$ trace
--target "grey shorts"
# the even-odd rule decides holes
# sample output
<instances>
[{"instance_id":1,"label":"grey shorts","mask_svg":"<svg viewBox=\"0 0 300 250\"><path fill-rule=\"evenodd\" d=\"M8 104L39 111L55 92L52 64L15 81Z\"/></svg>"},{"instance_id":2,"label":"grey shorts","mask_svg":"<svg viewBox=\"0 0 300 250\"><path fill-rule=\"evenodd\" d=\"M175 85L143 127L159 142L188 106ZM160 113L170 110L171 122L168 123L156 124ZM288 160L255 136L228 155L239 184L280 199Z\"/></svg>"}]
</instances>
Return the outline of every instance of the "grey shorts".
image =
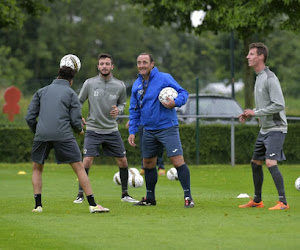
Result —
<instances>
[{"instance_id":1,"label":"grey shorts","mask_svg":"<svg viewBox=\"0 0 300 250\"><path fill-rule=\"evenodd\" d=\"M122 158L126 156L126 151L120 133L117 131L113 132L109 134L100 134L96 133L93 131L86 131L85 136L83 153L84 157L95 157L100 155L100 145L102 146L102 150L105 155L113 157Z\"/></svg>"},{"instance_id":2,"label":"grey shorts","mask_svg":"<svg viewBox=\"0 0 300 250\"><path fill-rule=\"evenodd\" d=\"M82 156L79 147L74 137L74 139L70 139L66 141L35 141L33 142L32 153L32 161L40 164L44 164L45 159L47 159L52 148L53 149L54 149L55 156L57 164L67 163L71 163L78 162L82 160Z\"/></svg>"},{"instance_id":3,"label":"grey shorts","mask_svg":"<svg viewBox=\"0 0 300 250\"><path fill-rule=\"evenodd\" d=\"M266 134L263 134L259 133L256 142L253 157L252 159L257 160L265 160L267 159L281 161L286 160L286 158L283 151L283 145L285 140L286 134L282 132L278 131L273 131Z\"/></svg>"}]
</instances>

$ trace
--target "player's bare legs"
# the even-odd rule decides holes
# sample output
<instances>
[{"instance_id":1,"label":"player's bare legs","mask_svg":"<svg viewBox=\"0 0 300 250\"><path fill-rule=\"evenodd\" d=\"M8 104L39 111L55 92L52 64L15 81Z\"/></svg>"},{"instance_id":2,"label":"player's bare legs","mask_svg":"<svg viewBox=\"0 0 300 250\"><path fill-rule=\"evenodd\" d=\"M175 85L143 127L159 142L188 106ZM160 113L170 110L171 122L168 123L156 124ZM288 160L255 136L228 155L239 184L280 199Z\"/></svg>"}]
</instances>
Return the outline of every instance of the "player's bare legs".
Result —
<instances>
[{"instance_id":1,"label":"player's bare legs","mask_svg":"<svg viewBox=\"0 0 300 250\"><path fill-rule=\"evenodd\" d=\"M170 159L174 167L177 168L183 165L184 164L185 164L183 155L178 155L176 156L170 157Z\"/></svg>"},{"instance_id":2,"label":"player's bare legs","mask_svg":"<svg viewBox=\"0 0 300 250\"><path fill-rule=\"evenodd\" d=\"M44 166L45 165L34 162L32 164L33 168L32 179L32 182L34 195L35 201L35 208L31 211L34 212L42 212L42 203L41 199L42 185L42 178L43 168Z\"/></svg>"},{"instance_id":3,"label":"player's bare legs","mask_svg":"<svg viewBox=\"0 0 300 250\"><path fill-rule=\"evenodd\" d=\"M94 157L92 157L86 156L88 157L84 157L83 162L83 166L85 171L88 176L89 172L89 171L93 163ZM81 185L80 184L79 182L79 188L77 197L74 201L74 203L82 203L84 200L83 189Z\"/></svg>"},{"instance_id":4,"label":"player's bare legs","mask_svg":"<svg viewBox=\"0 0 300 250\"><path fill-rule=\"evenodd\" d=\"M83 166L82 162L75 162L70 164L77 176L79 181L80 186L81 186L84 191L87 197L88 196L92 194L93 194L89 179Z\"/></svg>"},{"instance_id":5,"label":"player's bare legs","mask_svg":"<svg viewBox=\"0 0 300 250\"><path fill-rule=\"evenodd\" d=\"M104 212L109 212L109 209L107 208L102 207L101 205L97 205L94 199L94 198L90 182L86 172L83 166L83 163L81 162L76 162L72 163L69 163L76 174L78 178L80 185L84 191L86 196L89 203L89 209L91 213Z\"/></svg>"},{"instance_id":6,"label":"player's bare legs","mask_svg":"<svg viewBox=\"0 0 300 250\"><path fill-rule=\"evenodd\" d=\"M89 169L93 163L94 157L92 157L86 156L88 157L84 157L83 161L83 165L86 170L88 168Z\"/></svg>"},{"instance_id":7,"label":"player's bare legs","mask_svg":"<svg viewBox=\"0 0 300 250\"><path fill-rule=\"evenodd\" d=\"M42 164L37 163L33 162L32 165L33 165L32 182L34 194L41 194L42 190L42 177L43 169L44 165Z\"/></svg>"}]
</instances>

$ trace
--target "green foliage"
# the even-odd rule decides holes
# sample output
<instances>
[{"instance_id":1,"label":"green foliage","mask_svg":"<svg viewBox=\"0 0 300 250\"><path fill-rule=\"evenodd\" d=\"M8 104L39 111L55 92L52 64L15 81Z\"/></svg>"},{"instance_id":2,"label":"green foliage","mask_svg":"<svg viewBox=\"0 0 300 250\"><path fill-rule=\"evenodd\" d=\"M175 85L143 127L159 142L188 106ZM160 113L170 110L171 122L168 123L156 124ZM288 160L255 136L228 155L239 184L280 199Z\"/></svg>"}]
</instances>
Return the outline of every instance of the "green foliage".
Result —
<instances>
[{"instance_id":1,"label":"green foliage","mask_svg":"<svg viewBox=\"0 0 300 250\"><path fill-rule=\"evenodd\" d=\"M200 148L199 152L200 160L200 164L229 164L231 161L231 129L230 125L211 125L200 125L199 131L200 137ZM31 150L33 135L29 129L25 128L2 128L0 131L1 142L0 140L0 162L31 162ZM258 126L239 124L235 126L235 163L240 164L247 163L251 160L258 131ZM195 125L180 125L180 133L184 154L185 161L189 164L196 164L196 151L197 145L195 140L196 136ZM298 133L300 125L291 123L289 126L289 130L285 141L284 150L288 163L300 163L300 140ZM125 120L119 127L120 132L127 152L128 161L130 166L140 166L140 160L141 158L138 145L136 148L130 146L127 140L128 136L128 131L125 127ZM100 159L96 158L96 163L107 164L115 164L113 159L102 155ZM77 141L81 149L83 148L84 136L76 136ZM55 159L52 153L49 158L50 162ZM169 162L165 153L164 155L165 161ZM137 136L136 140L137 146L139 143L139 139Z\"/></svg>"},{"instance_id":2,"label":"green foliage","mask_svg":"<svg viewBox=\"0 0 300 250\"><path fill-rule=\"evenodd\" d=\"M93 166L89 174L96 201L106 207L110 208L110 212L103 214L89 214L87 201L81 204L72 204L76 196L78 187L76 176L68 165L46 164L43 173L43 210L41 214L32 213L34 202L31 182L32 164L7 164L0 164L0 190L2 194L0 206L0 223L1 249L146 249L172 249L176 250L191 249L298 249L300 244L299 234L300 206L299 192L294 187L294 181L299 175L300 169L299 165L283 165L280 169L284 177L287 199L291 209L283 211L268 211L269 207L274 206L278 196L271 176L266 171L263 188L263 197L265 208L239 209L238 205L245 203L249 200L235 198L241 193L253 194L253 187L251 169L250 165L232 167L228 165L189 166L191 175L191 188L196 207L189 209L183 208L183 193L179 181L170 181L165 177L159 175L156 190L157 205L150 207L136 207L131 204L120 201L121 187L115 185L112 180L114 173L118 171L117 167L98 165ZM129 193L136 199L145 195L145 185L141 188L129 188ZM17 175L18 171L26 171L26 175Z\"/></svg>"},{"instance_id":3,"label":"green foliage","mask_svg":"<svg viewBox=\"0 0 300 250\"><path fill-rule=\"evenodd\" d=\"M26 66L24 62L19 60L18 58L14 57L11 56L11 48L9 47L4 46L0 46L0 83L1 87L7 87L13 85L21 89L25 88L23 86L26 81L32 77L32 71L26 68Z\"/></svg>"},{"instance_id":4,"label":"green foliage","mask_svg":"<svg viewBox=\"0 0 300 250\"><path fill-rule=\"evenodd\" d=\"M128 0L133 3L143 7L144 19L147 25L157 27L161 27L166 24L175 26L182 30L195 33L200 35L207 31L211 31L216 33L223 32L228 33L234 31L243 42L243 49L244 57L247 52L249 44L256 40L264 40L266 35L270 34L273 30L286 30L299 31L300 27L300 20L298 14L300 11L300 0L288 0L284 1L268 0L248 1L238 0L234 1L230 0L219 1L213 0L204 1L192 0L188 4L184 4L184 1L180 1L166 0L162 1L150 0ZM245 105L252 109L253 105L253 97L252 93L253 87L253 76L250 74L246 59L241 62L244 66L244 83L246 84L245 93ZM206 14L202 24L193 28L190 18L191 13L196 10L203 10ZM292 76L297 75L293 72Z\"/></svg>"},{"instance_id":5,"label":"green foliage","mask_svg":"<svg viewBox=\"0 0 300 250\"><path fill-rule=\"evenodd\" d=\"M38 17L43 13L48 10L48 9L45 4L46 4L46 0L40 1L42 0L25 0L27 1L19 0L5 0L0 2L0 29L5 28L10 29L17 28L21 28L24 22L28 17L29 16L33 16ZM50 2L54 1L52 0L47 0Z\"/></svg>"}]
</instances>

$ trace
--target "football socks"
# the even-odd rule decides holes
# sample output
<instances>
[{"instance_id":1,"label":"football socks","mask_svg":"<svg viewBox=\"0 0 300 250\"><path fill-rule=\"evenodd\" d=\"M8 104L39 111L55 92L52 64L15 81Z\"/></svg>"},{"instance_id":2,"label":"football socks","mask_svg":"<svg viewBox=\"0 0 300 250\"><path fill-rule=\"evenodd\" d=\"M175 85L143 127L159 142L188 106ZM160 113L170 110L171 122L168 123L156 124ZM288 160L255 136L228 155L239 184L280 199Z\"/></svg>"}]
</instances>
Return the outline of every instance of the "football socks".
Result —
<instances>
[{"instance_id":1,"label":"football socks","mask_svg":"<svg viewBox=\"0 0 300 250\"><path fill-rule=\"evenodd\" d=\"M178 178L180 182L184 192L184 197L190 197L192 199L190 188L190 174L188 166L185 164L183 164L183 165L177 168Z\"/></svg>"},{"instance_id":2,"label":"football socks","mask_svg":"<svg viewBox=\"0 0 300 250\"><path fill-rule=\"evenodd\" d=\"M128 167L124 168L119 168L121 183L122 193L127 193L128 191Z\"/></svg>"},{"instance_id":3,"label":"football socks","mask_svg":"<svg viewBox=\"0 0 300 250\"><path fill-rule=\"evenodd\" d=\"M88 201L90 206L96 206L97 204L95 202L93 194L91 195L90 195L86 197Z\"/></svg>"},{"instance_id":4,"label":"football socks","mask_svg":"<svg viewBox=\"0 0 300 250\"><path fill-rule=\"evenodd\" d=\"M145 168L145 173L146 189L147 195L146 193L146 198L150 200L155 200L155 187L158 179L158 175L156 167L155 168L149 169Z\"/></svg>"},{"instance_id":5,"label":"football socks","mask_svg":"<svg viewBox=\"0 0 300 250\"><path fill-rule=\"evenodd\" d=\"M260 165L258 165L253 162L251 162L253 178L254 188L255 194L253 199L255 203L259 203L262 199L261 198L262 186L264 177L263 172L262 166Z\"/></svg>"},{"instance_id":6,"label":"football socks","mask_svg":"<svg viewBox=\"0 0 300 250\"><path fill-rule=\"evenodd\" d=\"M277 165L275 165L268 168L271 174L276 187L278 192L279 197L279 201L283 203L285 204L283 205L287 205L287 203L285 193L283 177Z\"/></svg>"},{"instance_id":7,"label":"football socks","mask_svg":"<svg viewBox=\"0 0 300 250\"><path fill-rule=\"evenodd\" d=\"M42 206L41 199L41 194L36 194L34 195L35 201L35 209L39 206L43 207Z\"/></svg>"}]
</instances>

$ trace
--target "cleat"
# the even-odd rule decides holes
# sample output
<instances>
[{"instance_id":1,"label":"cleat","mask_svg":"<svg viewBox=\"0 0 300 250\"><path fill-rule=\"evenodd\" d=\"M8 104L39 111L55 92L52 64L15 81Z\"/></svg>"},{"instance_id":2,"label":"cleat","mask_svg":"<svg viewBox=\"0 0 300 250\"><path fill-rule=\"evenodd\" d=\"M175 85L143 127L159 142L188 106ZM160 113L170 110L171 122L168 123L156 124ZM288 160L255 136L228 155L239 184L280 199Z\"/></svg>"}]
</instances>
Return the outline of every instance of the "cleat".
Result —
<instances>
[{"instance_id":1,"label":"cleat","mask_svg":"<svg viewBox=\"0 0 300 250\"><path fill-rule=\"evenodd\" d=\"M120 201L132 203L136 203L140 201L136 200L127 194L128 195L126 195L120 199L122 200Z\"/></svg>"},{"instance_id":2,"label":"cleat","mask_svg":"<svg viewBox=\"0 0 300 250\"><path fill-rule=\"evenodd\" d=\"M111 211L107 208L105 208L98 204L99 205L93 206L89 206L89 209L90 213L103 213Z\"/></svg>"},{"instance_id":3,"label":"cleat","mask_svg":"<svg viewBox=\"0 0 300 250\"><path fill-rule=\"evenodd\" d=\"M289 205L288 204L286 205L282 202L278 201L277 203L278 204L273 207L269 208L269 210L284 210L289 209Z\"/></svg>"},{"instance_id":4,"label":"cleat","mask_svg":"<svg viewBox=\"0 0 300 250\"><path fill-rule=\"evenodd\" d=\"M160 176L165 176L165 169L159 169L158 174Z\"/></svg>"},{"instance_id":5,"label":"cleat","mask_svg":"<svg viewBox=\"0 0 300 250\"><path fill-rule=\"evenodd\" d=\"M82 196L77 196L77 198L72 202L75 203L79 204L82 203L84 201L84 197Z\"/></svg>"},{"instance_id":6,"label":"cleat","mask_svg":"<svg viewBox=\"0 0 300 250\"><path fill-rule=\"evenodd\" d=\"M248 203L241 205L239 205L239 208L246 208L250 207L263 208L264 206L263 202L261 201L258 203L254 202L254 201L251 197L250 200Z\"/></svg>"},{"instance_id":7,"label":"cleat","mask_svg":"<svg viewBox=\"0 0 300 250\"><path fill-rule=\"evenodd\" d=\"M141 169L139 173L141 174L139 175L144 175L144 171L145 173L144 169Z\"/></svg>"},{"instance_id":8,"label":"cleat","mask_svg":"<svg viewBox=\"0 0 300 250\"><path fill-rule=\"evenodd\" d=\"M39 213L43 212L42 211L42 208L43 207L40 206L36 207L36 208L32 210L32 212Z\"/></svg>"},{"instance_id":9,"label":"cleat","mask_svg":"<svg viewBox=\"0 0 300 250\"><path fill-rule=\"evenodd\" d=\"M189 197L185 197L184 201L185 199L185 203L184 207L189 208L193 208L194 206L195 205L193 200Z\"/></svg>"},{"instance_id":10,"label":"cleat","mask_svg":"<svg viewBox=\"0 0 300 250\"><path fill-rule=\"evenodd\" d=\"M143 197L141 201L138 202L133 204L135 206L155 206L156 204L156 200L150 200L146 198Z\"/></svg>"}]
</instances>

